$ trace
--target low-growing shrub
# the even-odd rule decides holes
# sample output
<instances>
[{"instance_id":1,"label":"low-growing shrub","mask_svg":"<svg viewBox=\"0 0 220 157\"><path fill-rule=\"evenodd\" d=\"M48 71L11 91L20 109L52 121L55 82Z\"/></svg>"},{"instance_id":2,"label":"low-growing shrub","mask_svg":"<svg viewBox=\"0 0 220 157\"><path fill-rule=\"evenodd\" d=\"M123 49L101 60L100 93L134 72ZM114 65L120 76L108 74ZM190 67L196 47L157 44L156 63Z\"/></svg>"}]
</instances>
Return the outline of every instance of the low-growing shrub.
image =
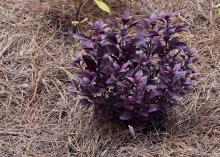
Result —
<instances>
[{"instance_id":1,"label":"low-growing shrub","mask_svg":"<svg viewBox=\"0 0 220 157\"><path fill-rule=\"evenodd\" d=\"M178 98L184 96L189 88L192 84L193 79L191 74L195 72L194 68L191 65L197 60L194 56L196 49L188 47L186 43L182 41L178 36L179 33L187 30L188 26L184 24L180 25L173 24L172 19L176 17L174 13L162 13L159 15L153 14L147 19L139 19L133 20L128 11L125 11L120 19L108 19L90 24L91 31L89 35L81 34L74 35L74 38L80 40L83 49L83 53L78 52L71 65L77 69L77 78L72 81L72 85L75 89L74 94L82 95L81 104L87 106L94 106L94 110L95 114L100 114L108 119L114 119L124 121L128 126L133 137L135 134L134 130L147 128L149 124L153 123L156 126L166 119L167 113L174 106L180 104Z\"/></svg>"}]
</instances>

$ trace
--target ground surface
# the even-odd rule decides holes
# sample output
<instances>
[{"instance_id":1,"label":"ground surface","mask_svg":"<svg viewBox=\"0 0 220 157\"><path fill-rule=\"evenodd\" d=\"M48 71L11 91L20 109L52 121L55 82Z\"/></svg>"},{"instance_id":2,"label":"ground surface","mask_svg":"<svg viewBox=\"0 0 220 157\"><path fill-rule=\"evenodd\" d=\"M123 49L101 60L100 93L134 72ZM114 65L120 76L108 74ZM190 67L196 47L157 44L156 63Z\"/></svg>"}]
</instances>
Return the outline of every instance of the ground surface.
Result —
<instances>
[{"instance_id":1,"label":"ground surface","mask_svg":"<svg viewBox=\"0 0 220 157\"><path fill-rule=\"evenodd\" d=\"M148 135L138 135L137 140L131 140L129 134L125 128L120 128L115 124L93 119L92 112L84 109L80 110L77 100L69 95L69 90L67 86L73 70L67 65L79 48L78 43L74 43L64 32L71 31L70 22L72 9L70 5L71 1L66 0L62 2L55 0L0 0L0 157L7 157L35 156L42 157L56 156L107 157L167 157L171 156L186 157L220 157L220 15L216 14L214 6L217 1L211 0L147 0L111 2L110 5L116 16L124 7L132 11L135 15L148 16L152 10L163 11L177 11L180 21L188 23L191 28L189 32L183 35L183 39L188 39L191 46L199 49L198 55L200 60L197 75L199 79L190 94L184 98L183 107L176 108L167 126L167 132L155 132ZM108 15L102 13L93 5L88 4L82 13L82 17L88 16L91 20Z\"/></svg>"}]
</instances>

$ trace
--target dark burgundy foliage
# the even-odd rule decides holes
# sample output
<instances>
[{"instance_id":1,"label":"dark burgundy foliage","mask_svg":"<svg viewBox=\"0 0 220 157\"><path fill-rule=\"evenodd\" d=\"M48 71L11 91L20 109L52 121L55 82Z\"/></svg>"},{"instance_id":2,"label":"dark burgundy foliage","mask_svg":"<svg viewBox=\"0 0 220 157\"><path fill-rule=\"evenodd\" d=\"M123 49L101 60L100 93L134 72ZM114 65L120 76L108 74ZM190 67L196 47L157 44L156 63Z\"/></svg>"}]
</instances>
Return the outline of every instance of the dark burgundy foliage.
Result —
<instances>
[{"instance_id":1,"label":"dark burgundy foliage","mask_svg":"<svg viewBox=\"0 0 220 157\"><path fill-rule=\"evenodd\" d=\"M172 19L176 17L174 13L161 13L159 16L154 13L147 19L139 19L132 21L132 18L128 11L124 11L121 20L109 19L103 21L99 21L90 24L92 32L90 35L78 34L73 38L80 40L84 52L77 55L71 65L78 69L77 75L77 79L73 80L72 84L79 95L83 96L81 103L85 106L94 106L95 113L100 113L108 119L118 119L126 122L133 137L135 136L135 130L141 128L146 128L148 123L158 124L166 119L167 112L170 107L179 104L178 98L184 96L192 83L193 79L191 75L195 70L191 65L197 61L194 56L196 49L187 47L189 46L179 38L177 33L187 30L188 26L184 24L182 25L176 25L172 23Z\"/></svg>"}]
</instances>

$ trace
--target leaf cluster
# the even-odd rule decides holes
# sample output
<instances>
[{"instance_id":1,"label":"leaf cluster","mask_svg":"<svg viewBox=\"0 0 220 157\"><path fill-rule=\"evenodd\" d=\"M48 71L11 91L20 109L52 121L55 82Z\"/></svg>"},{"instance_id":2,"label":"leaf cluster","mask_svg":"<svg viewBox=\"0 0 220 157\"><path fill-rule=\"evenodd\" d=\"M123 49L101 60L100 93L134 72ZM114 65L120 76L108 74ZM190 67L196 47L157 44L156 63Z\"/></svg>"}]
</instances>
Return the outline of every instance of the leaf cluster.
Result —
<instances>
[{"instance_id":1,"label":"leaf cluster","mask_svg":"<svg viewBox=\"0 0 220 157\"><path fill-rule=\"evenodd\" d=\"M192 66L196 61L195 55L196 49L190 48L186 43L182 41L178 35L182 32L187 30L188 26L184 24L177 25L172 22L175 17L175 13L161 13L158 15L153 13L149 18L137 19L133 20L128 11L125 11L120 19L108 19L101 21L90 23L91 35L80 34L74 35L74 38L80 40L83 52L78 54L71 63L72 66L78 69L77 75L77 79L72 80L72 85L76 90L76 94L83 96L81 103L87 106L94 106L94 110L96 114L101 114L109 119L114 119L124 121L128 125L132 135L134 136L134 130L138 128L146 128L149 123L157 124L166 119L167 111L174 106L179 104L178 98L184 96L192 84L193 78L191 74L196 71Z\"/></svg>"}]
</instances>

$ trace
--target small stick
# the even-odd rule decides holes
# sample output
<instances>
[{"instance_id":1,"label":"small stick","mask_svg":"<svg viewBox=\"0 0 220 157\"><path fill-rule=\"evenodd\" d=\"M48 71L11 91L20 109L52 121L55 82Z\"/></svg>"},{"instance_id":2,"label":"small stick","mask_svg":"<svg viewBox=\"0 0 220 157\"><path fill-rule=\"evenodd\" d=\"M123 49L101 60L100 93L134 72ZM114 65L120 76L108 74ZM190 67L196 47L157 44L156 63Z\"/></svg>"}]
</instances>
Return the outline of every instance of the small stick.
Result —
<instances>
[{"instance_id":1,"label":"small stick","mask_svg":"<svg viewBox=\"0 0 220 157\"><path fill-rule=\"evenodd\" d=\"M5 131L0 131L0 136L10 136L8 135L15 136L23 136L29 138L31 138L31 135L25 133L19 132Z\"/></svg>"},{"instance_id":2,"label":"small stick","mask_svg":"<svg viewBox=\"0 0 220 157\"><path fill-rule=\"evenodd\" d=\"M75 20L76 21L78 21L80 16L81 10L83 7L88 1L89 0L80 0L78 5L76 7ZM75 30L76 32L77 28L76 25L75 27L76 27Z\"/></svg>"},{"instance_id":3,"label":"small stick","mask_svg":"<svg viewBox=\"0 0 220 157\"><path fill-rule=\"evenodd\" d=\"M80 13L82 8L87 2L89 0L83 0L85 1L81 0L80 0L79 5L77 7L75 15L75 19L76 21L79 20Z\"/></svg>"}]
</instances>

